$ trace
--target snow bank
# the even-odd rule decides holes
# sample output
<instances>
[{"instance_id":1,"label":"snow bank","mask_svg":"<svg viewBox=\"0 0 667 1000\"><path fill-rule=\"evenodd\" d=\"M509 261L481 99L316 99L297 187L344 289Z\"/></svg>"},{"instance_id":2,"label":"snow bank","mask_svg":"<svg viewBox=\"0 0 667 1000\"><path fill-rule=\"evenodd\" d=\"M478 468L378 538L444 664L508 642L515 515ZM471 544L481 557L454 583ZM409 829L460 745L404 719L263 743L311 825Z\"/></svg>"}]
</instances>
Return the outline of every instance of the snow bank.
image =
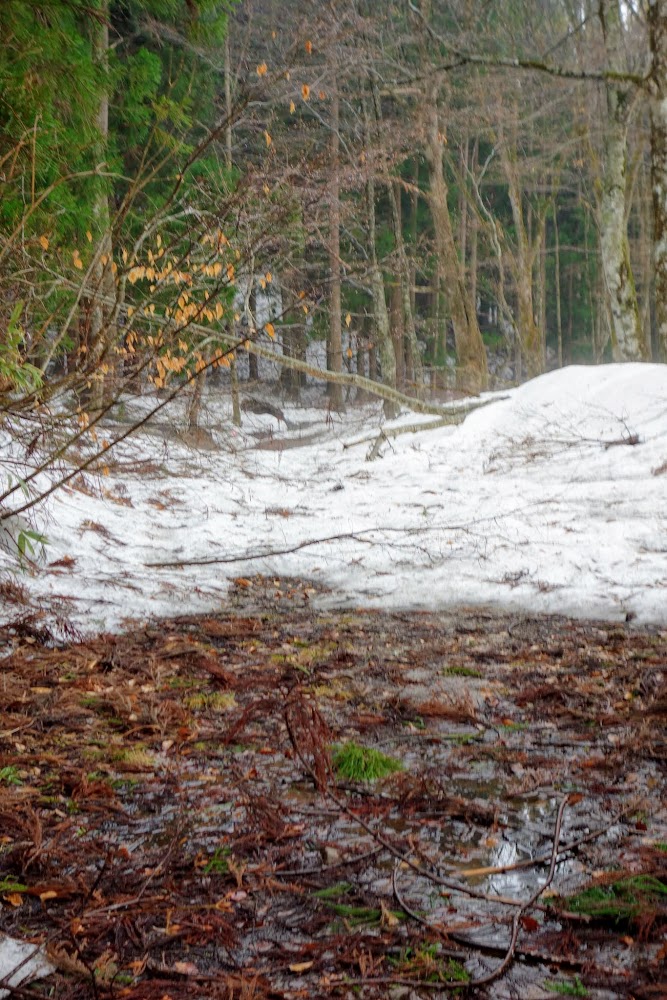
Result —
<instances>
[{"instance_id":1,"label":"snow bank","mask_svg":"<svg viewBox=\"0 0 667 1000\"><path fill-rule=\"evenodd\" d=\"M223 605L230 578L258 573L309 577L332 590L331 601L397 608L433 608L464 604L622 619L629 613L642 621L667 623L667 365L612 365L603 367L573 367L539 377L468 417L462 425L400 436L383 445L380 459L366 462L367 444L344 450L342 444L376 431L382 418L379 403L339 419L320 409L285 410L290 430L271 417L246 415L241 434L230 427L227 399L207 400L213 447L193 451L164 429L137 436L117 451L118 467L91 492L60 491L48 505L48 567L24 581L37 596L71 598L74 620L83 628L118 627L125 618L214 610ZM216 564L175 567L155 564L218 559ZM258 441L262 434L273 434L273 441Z\"/></svg>"}]
</instances>

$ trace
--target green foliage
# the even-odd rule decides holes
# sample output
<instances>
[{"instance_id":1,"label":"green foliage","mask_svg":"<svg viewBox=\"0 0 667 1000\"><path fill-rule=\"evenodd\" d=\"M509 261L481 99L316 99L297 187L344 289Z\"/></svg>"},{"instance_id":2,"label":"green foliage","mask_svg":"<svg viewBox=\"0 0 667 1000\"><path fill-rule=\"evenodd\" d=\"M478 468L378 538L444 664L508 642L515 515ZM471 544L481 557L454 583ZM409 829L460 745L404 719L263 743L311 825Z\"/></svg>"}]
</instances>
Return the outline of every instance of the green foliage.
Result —
<instances>
[{"instance_id":1,"label":"green foliage","mask_svg":"<svg viewBox=\"0 0 667 1000\"><path fill-rule=\"evenodd\" d=\"M573 982L567 981L547 981L543 984L545 990L562 995L585 997L589 995L587 990L577 975Z\"/></svg>"},{"instance_id":2,"label":"green foliage","mask_svg":"<svg viewBox=\"0 0 667 1000\"><path fill-rule=\"evenodd\" d=\"M353 887L349 882L340 882L320 890L315 891L313 894L314 897L322 900L338 899L351 891Z\"/></svg>"},{"instance_id":3,"label":"green foliage","mask_svg":"<svg viewBox=\"0 0 667 1000\"><path fill-rule=\"evenodd\" d=\"M12 874L7 876L0 876L0 893L21 893L26 892L28 887L20 882Z\"/></svg>"},{"instance_id":4,"label":"green foliage","mask_svg":"<svg viewBox=\"0 0 667 1000\"><path fill-rule=\"evenodd\" d=\"M24 341L24 332L19 322L24 306L24 302L18 301L15 306L10 316L4 336L0 340L0 395L6 385L12 390L22 390L28 393L42 385L41 371L24 359L22 352Z\"/></svg>"},{"instance_id":5,"label":"green foliage","mask_svg":"<svg viewBox=\"0 0 667 1000\"><path fill-rule=\"evenodd\" d=\"M667 885L658 878L648 875L641 875L621 879L606 886L594 886L563 900L562 905L573 912L586 914L594 919L602 921L610 921L616 924L627 924L639 918L643 913L653 910L660 904L667 904Z\"/></svg>"},{"instance_id":6,"label":"green foliage","mask_svg":"<svg viewBox=\"0 0 667 1000\"><path fill-rule=\"evenodd\" d=\"M215 850L213 855L204 867L203 871L205 875L215 874L220 875L228 874L229 870L228 858L231 856L231 849L227 847L220 847Z\"/></svg>"},{"instance_id":7,"label":"green foliage","mask_svg":"<svg viewBox=\"0 0 667 1000\"><path fill-rule=\"evenodd\" d=\"M327 907L337 915L344 919L349 926L359 926L367 924L373 925L377 925L381 923L383 918L383 909L326 902ZM389 918L398 920L405 919L405 915L400 911L386 911Z\"/></svg>"},{"instance_id":8,"label":"green foliage","mask_svg":"<svg viewBox=\"0 0 667 1000\"><path fill-rule=\"evenodd\" d=\"M374 749L361 746L352 741L333 750L332 762L337 775L340 779L359 782L370 782L402 770L403 766L401 762Z\"/></svg>"},{"instance_id":9,"label":"green foliage","mask_svg":"<svg viewBox=\"0 0 667 1000\"><path fill-rule=\"evenodd\" d=\"M440 946L436 943L425 943L414 949L409 947L403 950L398 957L389 959L390 963L404 976L434 983L445 982L468 983L471 976L462 964L453 959L443 960L440 956Z\"/></svg>"},{"instance_id":10,"label":"green foliage","mask_svg":"<svg viewBox=\"0 0 667 1000\"><path fill-rule=\"evenodd\" d=\"M475 678L480 678L484 675L475 669L463 666L452 666L443 669L442 673L446 676L455 676Z\"/></svg>"},{"instance_id":11,"label":"green foliage","mask_svg":"<svg viewBox=\"0 0 667 1000\"><path fill-rule=\"evenodd\" d=\"M11 785L21 785L22 781L18 774L18 768L14 765L8 765L0 769L0 784Z\"/></svg>"},{"instance_id":12,"label":"green foliage","mask_svg":"<svg viewBox=\"0 0 667 1000\"><path fill-rule=\"evenodd\" d=\"M42 534L32 529L24 528L19 530L17 538L17 548L20 558L23 559L28 552L32 556L36 555L36 546L46 546L49 540Z\"/></svg>"}]
</instances>

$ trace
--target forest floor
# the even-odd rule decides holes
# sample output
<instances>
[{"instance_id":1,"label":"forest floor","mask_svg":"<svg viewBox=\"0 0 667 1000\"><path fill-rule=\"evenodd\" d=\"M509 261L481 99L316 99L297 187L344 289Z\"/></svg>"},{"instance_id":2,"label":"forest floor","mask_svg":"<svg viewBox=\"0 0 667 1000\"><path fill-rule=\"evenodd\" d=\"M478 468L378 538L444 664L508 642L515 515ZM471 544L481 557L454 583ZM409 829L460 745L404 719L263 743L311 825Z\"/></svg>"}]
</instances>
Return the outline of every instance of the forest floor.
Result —
<instances>
[{"instance_id":1,"label":"forest floor","mask_svg":"<svg viewBox=\"0 0 667 1000\"><path fill-rule=\"evenodd\" d=\"M19 616L0 635L0 932L43 947L55 971L42 981L10 990L18 997L172 1000L191 998L413 998L469 995L485 997L667 997L667 811L665 800L667 689L667 629L466 609L431 612L315 609L316 588L304 580L255 577L235 580L224 612L157 621L123 633L56 644L33 616Z\"/></svg>"}]
</instances>

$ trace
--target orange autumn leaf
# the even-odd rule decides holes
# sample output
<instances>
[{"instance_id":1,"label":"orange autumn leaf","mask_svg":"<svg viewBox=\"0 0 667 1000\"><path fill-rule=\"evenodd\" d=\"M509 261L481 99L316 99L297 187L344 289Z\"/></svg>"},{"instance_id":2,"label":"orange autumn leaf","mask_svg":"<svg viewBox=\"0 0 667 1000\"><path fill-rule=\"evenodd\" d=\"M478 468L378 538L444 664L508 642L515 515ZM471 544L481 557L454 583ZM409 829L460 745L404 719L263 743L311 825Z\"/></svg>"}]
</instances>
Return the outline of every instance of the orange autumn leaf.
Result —
<instances>
[{"instance_id":1,"label":"orange autumn leaf","mask_svg":"<svg viewBox=\"0 0 667 1000\"><path fill-rule=\"evenodd\" d=\"M309 55L312 54L313 47L312 42L311 40L307 40L304 45L304 47L306 51Z\"/></svg>"},{"instance_id":2,"label":"orange autumn leaf","mask_svg":"<svg viewBox=\"0 0 667 1000\"><path fill-rule=\"evenodd\" d=\"M265 325L265 329L269 337L272 339L275 337L275 329L272 323L269 322Z\"/></svg>"},{"instance_id":3,"label":"orange autumn leaf","mask_svg":"<svg viewBox=\"0 0 667 1000\"><path fill-rule=\"evenodd\" d=\"M43 250L47 251L49 247L49 239L43 235L39 237L39 242Z\"/></svg>"},{"instance_id":4,"label":"orange autumn leaf","mask_svg":"<svg viewBox=\"0 0 667 1000\"><path fill-rule=\"evenodd\" d=\"M301 90L302 96L305 101L308 101L310 97L310 89L309 85L304 83Z\"/></svg>"},{"instance_id":5,"label":"orange autumn leaf","mask_svg":"<svg viewBox=\"0 0 667 1000\"><path fill-rule=\"evenodd\" d=\"M262 77L267 74L268 67L265 61L257 66L256 71L258 76Z\"/></svg>"}]
</instances>

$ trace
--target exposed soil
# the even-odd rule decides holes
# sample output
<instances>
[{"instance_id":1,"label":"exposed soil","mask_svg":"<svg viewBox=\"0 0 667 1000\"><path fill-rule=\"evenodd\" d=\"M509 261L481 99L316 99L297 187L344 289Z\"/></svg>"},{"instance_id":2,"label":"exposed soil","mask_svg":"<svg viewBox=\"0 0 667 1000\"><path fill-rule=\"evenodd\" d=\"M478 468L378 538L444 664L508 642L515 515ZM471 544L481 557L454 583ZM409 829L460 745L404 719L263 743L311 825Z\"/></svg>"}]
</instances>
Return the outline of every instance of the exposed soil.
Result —
<instances>
[{"instance_id":1,"label":"exposed soil","mask_svg":"<svg viewBox=\"0 0 667 1000\"><path fill-rule=\"evenodd\" d=\"M17 618L0 638L0 921L0 931L47 946L57 973L14 994L66 998L350 998L472 996L535 998L561 996L667 998L667 810L665 802L667 687L666 630L467 610L427 613L313 610L309 583L255 578L236 582L230 606L215 616L177 618L115 635L55 646L36 617ZM331 751L352 742L384 752L404 768L377 781L356 782L335 772Z\"/></svg>"}]
</instances>

